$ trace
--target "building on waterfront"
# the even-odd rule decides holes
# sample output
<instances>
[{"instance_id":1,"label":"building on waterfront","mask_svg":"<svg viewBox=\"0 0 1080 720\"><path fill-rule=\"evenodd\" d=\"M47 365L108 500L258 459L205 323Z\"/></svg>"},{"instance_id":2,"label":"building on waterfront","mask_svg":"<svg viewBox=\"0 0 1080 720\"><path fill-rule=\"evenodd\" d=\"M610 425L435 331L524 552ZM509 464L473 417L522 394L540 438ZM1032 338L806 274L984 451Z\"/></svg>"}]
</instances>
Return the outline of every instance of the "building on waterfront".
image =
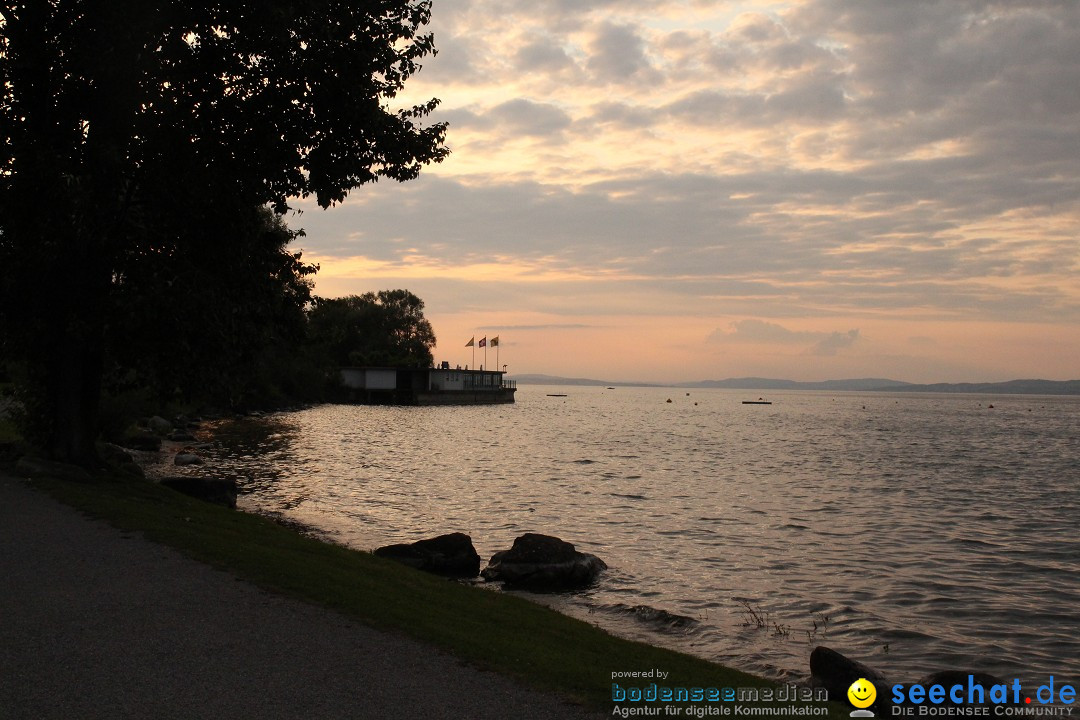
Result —
<instances>
[{"instance_id":1,"label":"building on waterfront","mask_svg":"<svg viewBox=\"0 0 1080 720\"><path fill-rule=\"evenodd\" d=\"M342 368L340 372L346 401L368 404L434 405L514 403L517 383L506 379L503 371L450 368L448 363L443 363L439 368L352 367Z\"/></svg>"}]
</instances>

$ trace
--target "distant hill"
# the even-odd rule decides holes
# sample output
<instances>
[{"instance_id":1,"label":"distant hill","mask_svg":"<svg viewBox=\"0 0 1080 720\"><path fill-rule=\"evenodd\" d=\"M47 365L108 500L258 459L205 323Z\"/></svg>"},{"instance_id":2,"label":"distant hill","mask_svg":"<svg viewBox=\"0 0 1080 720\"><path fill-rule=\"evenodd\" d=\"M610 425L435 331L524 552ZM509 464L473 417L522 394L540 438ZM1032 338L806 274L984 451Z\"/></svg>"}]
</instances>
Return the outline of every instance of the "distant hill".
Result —
<instances>
[{"instance_id":1,"label":"distant hill","mask_svg":"<svg viewBox=\"0 0 1080 720\"><path fill-rule=\"evenodd\" d=\"M1053 381L1034 379L1023 379L996 383L974 383L911 385L890 389L896 391L906 391L952 393L1016 394L1049 395L1080 395L1080 380L1060 381Z\"/></svg>"},{"instance_id":2,"label":"distant hill","mask_svg":"<svg viewBox=\"0 0 1080 720\"><path fill-rule=\"evenodd\" d=\"M733 378L722 380L709 380L678 384L677 387L744 389L777 390L814 390L837 391L868 391L906 389L913 386L909 383L877 378L853 379L812 382L803 382L779 379L757 378Z\"/></svg>"},{"instance_id":3,"label":"distant hill","mask_svg":"<svg viewBox=\"0 0 1080 720\"><path fill-rule=\"evenodd\" d=\"M953 383L917 384L878 378L866 378L808 382L752 377L665 384L653 383L617 382L583 378L569 378L539 374L526 374L512 376L520 384L591 386L628 386L770 390L786 390L918 392L1004 394L1065 395L1080 395L1080 380L1058 381L1027 379L993 383Z\"/></svg>"},{"instance_id":4,"label":"distant hill","mask_svg":"<svg viewBox=\"0 0 1080 720\"><path fill-rule=\"evenodd\" d=\"M615 386L624 387L633 386L656 387L664 385L653 383L618 382L581 378L570 378L540 374L515 374L510 377L519 384L550 385L585 386Z\"/></svg>"}]
</instances>

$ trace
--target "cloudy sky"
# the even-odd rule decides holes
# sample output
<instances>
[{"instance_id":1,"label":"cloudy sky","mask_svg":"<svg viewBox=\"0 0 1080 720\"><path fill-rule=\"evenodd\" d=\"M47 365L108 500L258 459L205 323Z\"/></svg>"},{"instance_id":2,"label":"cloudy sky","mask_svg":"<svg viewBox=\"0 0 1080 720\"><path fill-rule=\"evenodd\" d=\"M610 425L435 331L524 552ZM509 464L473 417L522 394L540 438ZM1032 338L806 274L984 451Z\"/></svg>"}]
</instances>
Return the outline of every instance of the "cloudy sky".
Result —
<instances>
[{"instance_id":1,"label":"cloudy sky","mask_svg":"<svg viewBox=\"0 0 1080 720\"><path fill-rule=\"evenodd\" d=\"M700 380L751 375L811 380L872 376L919 382L1080 378L1080 3L1075 0L749 0L434 0L432 29L439 52L412 81L406 102L442 99L436 119L449 122L450 159L407 184L383 183L357 191L342 205L324 213L308 202L290 224L306 228L305 258L321 263L316 292L327 297L404 286L424 299L439 340L435 359L470 364L469 337L500 336L500 360L509 370L621 380Z\"/></svg>"}]
</instances>

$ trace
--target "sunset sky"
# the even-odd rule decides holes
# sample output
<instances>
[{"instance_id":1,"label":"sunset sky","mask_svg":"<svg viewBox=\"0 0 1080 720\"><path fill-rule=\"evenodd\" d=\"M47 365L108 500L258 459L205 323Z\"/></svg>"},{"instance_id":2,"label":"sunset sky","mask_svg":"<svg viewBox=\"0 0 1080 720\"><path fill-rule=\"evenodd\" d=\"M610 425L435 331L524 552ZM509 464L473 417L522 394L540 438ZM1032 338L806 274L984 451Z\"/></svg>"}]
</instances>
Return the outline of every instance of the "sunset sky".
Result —
<instances>
[{"instance_id":1,"label":"sunset sky","mask_svg":"<svg viewBox=\"0 0 1080 720\"><path fill-rule=\"evenodd\" d=\"M408 184L382 183L355 191L344 204L325 212L306 200L289 223L308 232L297 246L321 267L315 292L328 297L405 287L424 299L437 336L436 360L472 363L469 337L500 336L500 361L511 371L634 381L684 381L754 375L809 380L880 376L915 382L994 381L1025 377L1080 378L1080 3L1073 0L828 0L723 2L704 0L434 0L432 25L438 51L395 104L442 99L434 119L449 122L450 158Z\"/></svg>"}]
</instances>

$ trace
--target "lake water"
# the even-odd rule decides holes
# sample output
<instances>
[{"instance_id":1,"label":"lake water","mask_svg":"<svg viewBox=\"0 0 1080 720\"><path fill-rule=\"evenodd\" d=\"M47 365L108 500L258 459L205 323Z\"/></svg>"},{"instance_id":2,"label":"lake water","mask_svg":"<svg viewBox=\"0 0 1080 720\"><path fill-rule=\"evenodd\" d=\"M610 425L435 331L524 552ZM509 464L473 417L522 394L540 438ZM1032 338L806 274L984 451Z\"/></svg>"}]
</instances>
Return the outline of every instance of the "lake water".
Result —
<instances>
[{"instance_id":1,"label":"lake water","mask_svg":"<svg viewBox=\"0 0 1080 720\"><path fill-rule=\"evenodd\" d=\"M929 671L946 668L977 669L1028 682L1080 680L1080 398L1060 397L770 392L771 405L742 405L761 391L523 386L514 405L425 408L330 406L217 426L212 467L239 478L242 508L272 514L316 528L334 541L363 550L459 530L470 534L483 561L527 531L556 535L604 559L611 568L589 591L542 600L615 632L783 680L806 680L810 649L822 643L876 667L896 682L913 682Z\"/></svg>"}]
</instances>

